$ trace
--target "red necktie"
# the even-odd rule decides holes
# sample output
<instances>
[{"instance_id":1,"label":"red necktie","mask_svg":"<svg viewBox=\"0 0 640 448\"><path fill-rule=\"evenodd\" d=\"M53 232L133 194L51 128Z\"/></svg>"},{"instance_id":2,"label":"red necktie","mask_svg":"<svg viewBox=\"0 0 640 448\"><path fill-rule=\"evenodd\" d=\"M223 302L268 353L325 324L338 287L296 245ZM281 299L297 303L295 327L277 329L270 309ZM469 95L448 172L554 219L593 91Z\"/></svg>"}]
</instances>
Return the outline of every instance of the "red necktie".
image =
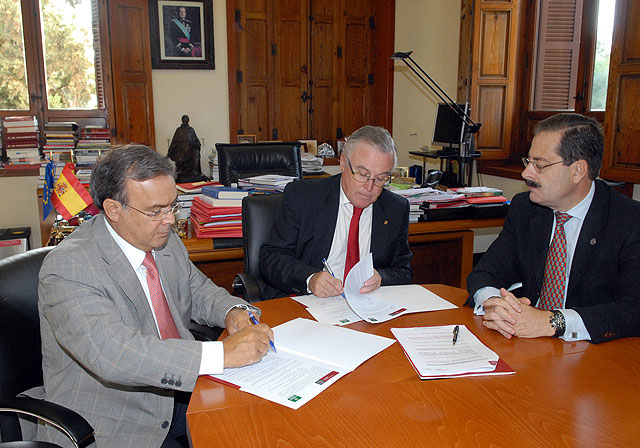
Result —
<instances>
[{"instance_id":1,"label":"red necktie","mask_svg":"<svg viewBox=\"0 0 640 448\"><path fill-rule=\"evenodd\" d=\"M359 260L359 222L363 209L353 206L353 212L349 228L347 248L347 252L344 271L343 282L346 281L347 275L352 268Z\"/></svg>"},{"instance_id":2,"label":"red necktie","mask_svg":"<svg viewBox=\"0 0 640 448\"><path fill-rule=\"evenodd\" d=\"M169 308L166 298L162 289L155 261L152 252L146 252L145 258L142 264L146 269L146 275L150 296L160 335L162 340L173 338L180 339L180 336Z\"/></svg>"},{"instance_id":3,"label":"red necktie","mask_svg":"<svg viewBox=\"0 0 640 448\"><path fill-rule=\"evenodd\" d=\"M554 237L549 249L546 261L544 279L540 298L538 308L549 310L562 309L563 307L566 277L567 257L567 243L564 225L571 217L571 215L559 212L555 212L556 218L556 223Z\"/></svg>"}]
</instances>

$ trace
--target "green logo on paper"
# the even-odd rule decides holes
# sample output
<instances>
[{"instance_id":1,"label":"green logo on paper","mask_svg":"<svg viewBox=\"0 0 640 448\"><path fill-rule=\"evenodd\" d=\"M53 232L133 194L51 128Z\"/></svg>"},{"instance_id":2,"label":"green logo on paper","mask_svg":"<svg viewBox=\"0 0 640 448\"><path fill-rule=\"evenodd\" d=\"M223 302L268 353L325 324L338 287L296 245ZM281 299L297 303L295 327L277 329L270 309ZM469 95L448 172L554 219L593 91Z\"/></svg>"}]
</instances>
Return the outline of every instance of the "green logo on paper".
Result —
<instances>
[{"instance_id":1,"label":"green logo on paper","mask_svg":"<svg viewBox=\"0 0 640 448\"><path fill-rule=\"evenodd\" d=\"M296 395L292 395L294 396L289 397L288 400L293 402L297 402L298 401L302 398L301 397Z\"/></svg>"}]
</instances>

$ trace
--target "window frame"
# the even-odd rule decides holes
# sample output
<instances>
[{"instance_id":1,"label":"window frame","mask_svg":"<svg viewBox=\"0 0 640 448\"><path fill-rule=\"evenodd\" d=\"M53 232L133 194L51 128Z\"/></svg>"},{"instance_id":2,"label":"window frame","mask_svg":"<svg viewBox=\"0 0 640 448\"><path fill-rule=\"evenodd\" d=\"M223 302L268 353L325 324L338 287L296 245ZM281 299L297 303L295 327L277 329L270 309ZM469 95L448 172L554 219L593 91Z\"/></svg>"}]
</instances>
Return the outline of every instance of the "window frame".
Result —
<instances>
[{"instance_id":1,"label":"window frame","mask_svg":"<svg viewBox=\"0 0 640 448\"><path fill-rule=\"evenodd\" d=\"M47 100L46 79L42 41L42 27L39 0L21 0L21 6L23 38L25 57L27 84L29 99L29 108L17 110L0 109L0 119L9 116L36 116L41 125L50 121L75 121L82 127L88 124L94 124L112 128L109 117L113 117L112 108L112 90L110 77L111 67L106 15L106 8L104 0L93 0L98 12L100 43L101 68L104 108L86 110L82 109L49 109Z\"/></svg>"},{"instance_id":2,"label":"window frame","mask_svg":"<svg viewBox=\"0 0 640 448\"><path fill-rule=\"evenodd\" d=\"M521 89L517 89L521 94L518 102L521 113L519 124L519 132L515 132L516 140L512 146L510 154L510 160L519 163L521 157L526 156L533 136L533 130L538 122L563 111L558 110L554 111L530 110L535 73L534 54L536 48L538 9L540 0L536 0L525 5L526 24L520 34L524 45L523 60L516 71L517 79L521 80ZM595 2L584 0L581 27L581 41L579 49L577 75L575 97L575 112L594 118L600 123L604 124L604 111L589 111L591 98L590 99L596 48L598 11Z\"/></svg>"}]
</instances>

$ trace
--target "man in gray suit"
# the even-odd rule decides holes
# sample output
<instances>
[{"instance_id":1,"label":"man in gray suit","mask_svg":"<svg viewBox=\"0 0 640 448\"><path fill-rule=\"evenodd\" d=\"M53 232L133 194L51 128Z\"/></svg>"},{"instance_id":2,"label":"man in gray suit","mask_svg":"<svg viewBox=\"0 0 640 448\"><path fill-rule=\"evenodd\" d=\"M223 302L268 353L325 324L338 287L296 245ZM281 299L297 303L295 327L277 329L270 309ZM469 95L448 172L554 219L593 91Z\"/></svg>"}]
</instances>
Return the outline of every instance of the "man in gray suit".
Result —
<instances>
[{"instance_id":1,"label":"man in gray suit","mask_svg":"<svg viewBox=\"0 0 640 448\"><path fill-rule=\"evenodd\" d=\"M40 273L39 298L43 359L44 390L38 392L47 399L64 405L83 415L94 428L97 447L186 447L186 405L199 375L221 373L225 367L235 367L258 362L268 349L274 333L265 324L251 325L247 303L217 286L190 262L185 247L171 228L178 208L172 165L165 158L147 146L132 144L112 151L97 164L91 179L91 191L94 202L102 213L83 224L46 257ZM187 327L191 318L199 323L227 328L230 334L223 342L195 342ZM56 430L40 428L54 443L65 444Z\"/></svg>"}]
</instances>

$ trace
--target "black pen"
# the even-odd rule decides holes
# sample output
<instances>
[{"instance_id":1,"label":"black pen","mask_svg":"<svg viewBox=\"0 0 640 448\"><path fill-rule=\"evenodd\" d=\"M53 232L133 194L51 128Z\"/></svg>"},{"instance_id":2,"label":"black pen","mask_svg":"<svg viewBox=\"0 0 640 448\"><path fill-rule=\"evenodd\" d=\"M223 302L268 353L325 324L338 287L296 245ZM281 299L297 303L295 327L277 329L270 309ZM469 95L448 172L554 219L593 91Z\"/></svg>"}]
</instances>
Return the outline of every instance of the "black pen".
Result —
<instances>
[{"instance_id":1,"label":"black pen","mask_svg":"<svg viewBox=\"0 0 640 448\"><path fill-rule=\"evenodd\" d=\"M455 343L456 344L459 332L459 325L456 325L453 330L453 342L452 342L455 347Z\"/></svg>"}]
</instances>

